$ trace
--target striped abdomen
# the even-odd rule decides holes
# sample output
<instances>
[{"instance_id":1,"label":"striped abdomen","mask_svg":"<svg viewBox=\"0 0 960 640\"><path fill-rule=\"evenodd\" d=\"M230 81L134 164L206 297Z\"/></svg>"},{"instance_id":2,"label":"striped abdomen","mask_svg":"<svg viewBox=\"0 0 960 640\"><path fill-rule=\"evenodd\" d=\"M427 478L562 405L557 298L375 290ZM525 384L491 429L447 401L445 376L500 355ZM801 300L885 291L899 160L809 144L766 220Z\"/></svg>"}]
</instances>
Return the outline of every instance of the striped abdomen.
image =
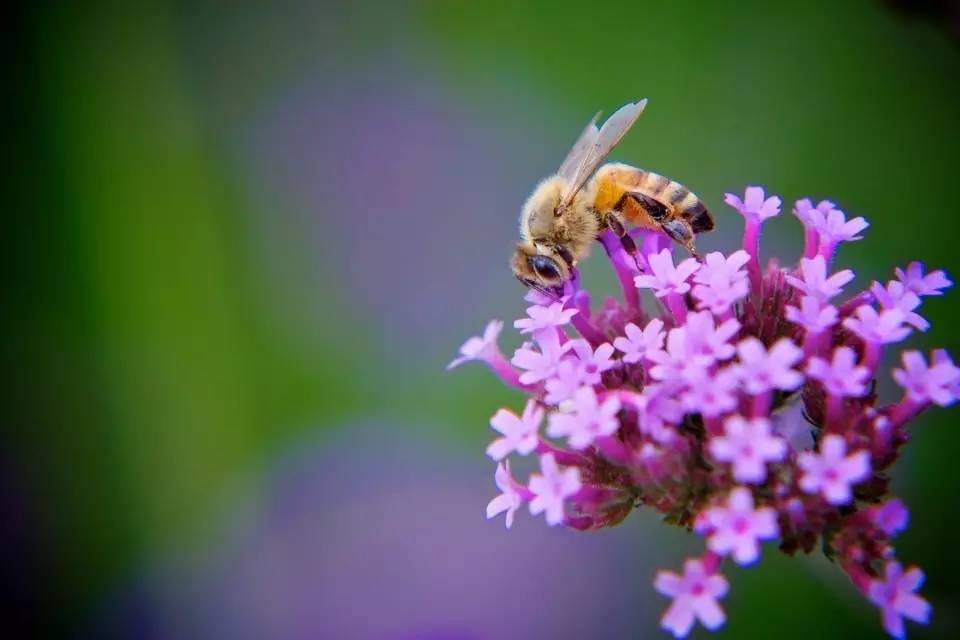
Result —
<instances>
[{"instance_id":1,"label":"striped abdomen","mask_svg":"<svg viewBox=\"0 0 960 640\"><path fill-rule=\"evenodd\" d=\"M688 221L694 233L709 231L714 228L714 222L709 212L697 196L683 185L659 174L622 164L609 164L600 168L596 174L597 194L594 207L601 212L606 212L628 203L621 211L630 222L644 226L650 226L641 218L648 217L658 220L658 216L638 202L625 200L623 196L630 193L640 193L663 205L667 210L669 217L682 217Z\"/></svg>"}]
</instances>

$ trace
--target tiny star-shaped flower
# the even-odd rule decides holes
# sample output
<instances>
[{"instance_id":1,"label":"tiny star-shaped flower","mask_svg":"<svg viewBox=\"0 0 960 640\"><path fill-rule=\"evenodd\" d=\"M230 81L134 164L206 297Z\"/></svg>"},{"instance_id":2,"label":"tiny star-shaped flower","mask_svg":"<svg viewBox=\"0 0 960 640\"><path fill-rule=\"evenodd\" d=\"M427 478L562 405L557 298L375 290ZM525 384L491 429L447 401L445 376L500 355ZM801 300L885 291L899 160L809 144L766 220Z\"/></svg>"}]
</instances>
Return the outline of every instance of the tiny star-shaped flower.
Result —
<instances>
[{"instance_id":1,"label":"tiny star-shaped flower","mask_svg":"<svg viewBox=\"0 0 960 640\"><path fill-rule=\"evenodd\" d=\"M811 259L801 258L801 269L802 279L791 275L786 276L787 282L797 289L821 302L826 302L842 292L843 287L855 278L852 270L845 269L829 276L826 273L826 260L822 255L818 255Z\"/></svg>"},{"instance_id":2,"label":"tiny star-shaped flower","mask_svg":"<svg viewBox=\"0 0 960 640\"><path fill-rule=\"evenodd\" d=\"M810 211L808 215L811 224L819 234L821 243L828 246L832 246L843 241L849 242L863 239L858 234L870 225L863 217L857 217L848 221L843 211L834 208L825 213L815 209Z\"/></svg>"},{"instance_id":3,"label":"tiny star-shaped flower","mask_svg":"<svg viewBox=\"0 0 960 640\"><path fill-rule=\"evenodd\" d=\"M685 637L692 629L695 621L699 620L707 629L714 630L723 625L726 619L723 611L717 601L727 594L729 586L727 580L718 573L707 573L702 561L695 559L688 559L684 565L684 571L682 575L666 571L659 571L655 578L654 587L660 594L670 597L674 600L661 618L661 626L672 633L677 638Z\"/></svg>"},{"instance_id":4,"label":"tiny star-shaped flower","mask_svg":"<svg viewBox=\"0 0 960 640\"><path fill-rule=\"evenodd\" d=\"M799 307L789 306L785 307L785 313L788 320L803 327L810 333L819 333L837 324L839 314L837 309L832 305L822 302L814 297L806 296L801 299Z\"/></svg>"},{"instance_id":5,"label":"tiny star-shaped flower","mask_svg":"<svg viewBox=\"0 0 960 640\"><path fill-rule=\"evenodd\" d=\"M871 305L861 305L856 310L854 316L847 317L842 325L866 341L878 344L888 344L901 341L907 337L912 330L904 325L906 318L905 314L898 309L885 309L878 313Z\"/></svg>"},{"instance_id":6,"label":"tiny star-shaped flower","mask_svg":"<svg viewBox=\"0 0 960 640\"><path fill-rule=\"evenodd\" d=\"M600 402L593 387L581 387L574 395L568 411L551 413L547 433L552 437L567 437L569 445L575 449L582 449L593 443L596 438L611 435L620 427L617 418L621 404L617 396L611 396Z\"/></svg>"},{"instance_id":7,"label":"tiny star-shaped flower","mask_svg":"<svg viewBox=\"0 0 960 640\"><path fill-rule=\"evenodd\" d=\"M924 267L922 263L916 261L909 264L906 270L896 267L895 272L899 281L903 283L905 287L919 296L939 296L943 294L942 289L949 288L953 284L947 277L943 270L937 270L924 275Z\"/></svg>"},{"instance_id":8,"label":"tiny star-shaped flower","mask_svg":"<svg viewBox=\"0 0 960 640\"><path fill-rule=\"evenodd\" d=\"M939 362L935 360L933 366L928 366L924 357L919 351L912 350L902 353L903 369L898 368L893 371L893 377L898 384L905 389L909 398L915 403L933 403L943 407L953 404L957 398L957 384L960 379L960 370L948 359L941 358Z\"/></svg>"},{"instance_id":9,"label":"tiny star-shaped flower","mask_svg":"<svg viewBox=\"0 0 960 640\"><path fill-rule=\"evenodd\" d=\"M643 330L633 323L628 323L624 328L625 337L617 337L614 341L614 347L623 354L622 361L629 363L638 363L651 351L661 349L664 343L665 335L663 331L664 323L658 318L651 319Z\"/></svg>"},{"instance_id":10,"label":"tiny star-shaped flower","mask_svg":"<svg viewBox=\"0 0 960 640\"><path fill-rule=\"evenodd\" d=\"M734 367L748 394L756 395L776 389L791 391L799 387L803 382L803 375L792 368L801 360L803 353L789 338L782 338L772 345L769 351L765 349L761 341L754 337L747 337L737 345L739 361Z\"/></svg>"},{"instance_id":11,"label":"tiny star-shaped flower","mask_svg":"<svg viewBox=\"0 0 960 640\"><path fill-rule=\"evenodd\" d=\"M446 370L450 370L466 362L473 360L487 360L498 352L497 341L498 336L503 326L503 322L498 320L492 320L487 325L482 335L469 338L460 348L460 356L449 363Z\"/></svg>"},{"instance_id":12,"label":"tiny star-shaped flower","mask_svg":"<svg viewBox=\"0 0 960 640\"><path fill-rule=\"evenodd\" d=\"M516 320L513 325L524 334L561 327L569 323L571 318L578 313L578 309L564 309L565 301L557 301L547 306L535 305L526 309L528 317Z\"/></svg>"},{"instance_id":13,"label":"tiny star-shaped flower","mask_svg":"<svg viewBox=\"0 0 960 640\"><path fill-rule=\"evenodd\" d=\"M561 470L552 454L545 454L540 458L541 474L533 474L529 481L529 490L534 496L529 505L529 509L532 515L545 514L546 522L552 526L562 523L564 519L564 501L578 492L581 488L580 472L575 466Z\"/></svg>"},{"instance_id":14,"label":"tiny star-shaped flower","mask_svg":"<svg viewBox=\"0 0 960 640\"><path fill-rule=\"evenodd\" d=\"M648 256L648 260L652 273L635 276L634 281L636 287L653 289L655 296L662 297L672 294L684 294L690 291L689 279L699 268L699 262L693 258L689 258L674 266L671 249L665 249L658 253Z\"/></svg>"},{"instance_id":15,"label":"tiny star-shaped flower","mask_svg":"<svg viewBox=\"0 0 960 640\"><path fill-rule=\"evenodd\" d=\"M753 496L750 490L744 487L738 487L731 490L726 504L709 508L698 517L695 526L695 532L708 535L707 545L710 550L720 555L731 554L737 564L746 565L756 562L759 557L759 542L776 538L779 534L776 512L773 508L766 507L755 509Z\"/></svg>"},{"instance_id":16,"label":"tiny star-shaped flower","mask_svg":"<svg viewBox=\"0 0 960 640\"><path fill-rule=\"evenodd\" d=\"M909 512L901 500L893 498L883 504L872 508L870 512L873 523L880 529L889 536L893 536L898 533L906 529L909 518Z\"/></svg>"},{"instance_id":17,"label":"tiny star-shaped flower","mask_svg":"<svg viewBox=\"0 0 960 640\"><path fill-rule=\"evenodd\" d=\"M846 456L846 442L840 435L831 434L824 437L820 444L820 453L806 452L799 454L798 465L804 472L799 481L800 489L809 494L820 493L828 503L835 505L848 504L853 498L851 486L864 480L870 475L871 470L868 451L862 450Z\"/></svg>"},{"instance_id":18,"label":"tiny star-shaped flower","mask_svg":"<svg viewBox=\"0 0 960 640\"><path fill-rule=\"evenodd\" d=\"M520 491L521 486L512 478L509 468L509 460L505 463L499 463L495 473L495 483L502 493L490 501L486 508L486 519L491 519L506 511L505 520L505 525L507 529L511 528L516 511L522 506L524 499Z\"/></svg>"},{"instance_id":19,"label":"tiny star-shaped flower","mask_svg":"<svg viewBox=\"0 0 960 640\"><path fill-rule=\"evenodd\" d=\"M490 420L491 427L504 436L495 440L487 447L486 452L488 456L497 461L501 460L511 453L515 452L521 455L527 455L535 450L538 440L538 431L544 416L544 410L537 405L536 400L530 399L527 403L522 415L518 416L507 409L500 409Z\"/></svg>"},{"instance_id":20,"label":"tiny star-shaped flower","mask_svg":"<svg viewBox=\"0 0 960 640\"><path fill-rule=\"evenodd\" d=\"M784 459L787 449L786 440L772 434L770 421L762 417L747 419L740 416L732 416L724 423L724 434L710 439L709 450L712 457L721 462L731 463L734 479L739 482L752 483L763 483L767 476L766 464L772 462L778 462Z\"/></svg>"},{"instance_id":21,"label":"tiny star-shaped flower","mask_svg":"<svg viewBox=\"0 0 960 640\"><path fill-rule=\"evenodd\" d=\"M779 215L782 201L777 195L766 198L764 188L757 186L748 186L745 191L745 195L743 200L731 193L726 193L724 199L725 203L734 208L747 219L755 219L761 221Z\"/></svg>"},{"instance_id":22,"label":"tiny star-shaped flower","mask_svg":"<svg viewBox=\"0 0 960 640\"><path fill-rule=\"evenodd\" d=\"M877 282L872 283L870 291L883 309L898 309L904 313L904 321L921 331L927 331L930 327L930 323L915 311L921 304L920 297L908 289L899 281L893 280L884 286Z\"/></svg>"},{"instance_id":23,"label":"tiny star-shaped flower","mask_svg":"<svg viewBox=\"0 0 960 640\"><path fill-rule=\"evenodd\" d=\"M857 357L853 349L842 345L836 349L830 362L818 357L811 357L808 363L806 372L809 377L819 381L829 395L840 397L860 397L866 394L870 372L868 368L857 365Z\"/></svg>"},{"instance_id":24,"label":"tiny star-shaped flower","mask_svg":"<svg viewBox=\"0 0 960 640\"><path fill-rule=\"evenodd\" d=\"M920 568L914 567L904 572L902 566L897 561L889 561L886 567L884 579L871 581L866 595L881 611L885 630L894 638L904 638L905 634L903 622L904 617L918 623L927 624L932 609L927 601L915 593L923 583L924 575Z\"/></svg>"}]
</instances>

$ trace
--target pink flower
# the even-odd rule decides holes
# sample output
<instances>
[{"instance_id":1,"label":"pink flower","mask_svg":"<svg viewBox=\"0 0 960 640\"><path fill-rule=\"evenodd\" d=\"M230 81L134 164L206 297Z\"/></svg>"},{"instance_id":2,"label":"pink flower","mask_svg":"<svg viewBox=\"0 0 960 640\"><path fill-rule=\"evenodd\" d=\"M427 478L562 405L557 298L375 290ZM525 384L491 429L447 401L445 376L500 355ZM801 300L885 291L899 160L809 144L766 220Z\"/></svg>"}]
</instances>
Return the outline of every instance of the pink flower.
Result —
<instances>
[{"instance_id":1,"label":"pink flower","mask_svg":"<svg viewBox=\"0 0 960 640\"><path fill-rule=\"evenodd\" d=\"M760 340L754 337L748 337L740 342L737 347L739 362L734 367L748 394L756 395L777 389L793 391L803 383L803 376L792 368L801 360L803 353L790 339L783 338L778 341L767 351Z\"/></svg>"},{"instance_id":2,"label":"pink flower","mask_svg":"<svg viewBox=\"0 0 960 640\"><path fill-rule=\"evenodd\" d=\"M529 399L521 417L505 409L500 409L490 420L491 427L504 436L493 441L486 450L487 455L498 462L514 451L521 455L527 455L535 450L538 440L538 431L544 416L544 412L537 404L535 400Z\"/></svg>"},{"instance_id":3,"label":"pink flower","mask_svg":"<svg viewBox=\"0 0 960 640\"><path fill-rule=\"evenodd\" d=\"M544 334L538 337L540 349L535 349L532 343L524 343L514 354L511 363L524 371L519 378L521 383L529 385L535 384L554 376L565 351L556 335Z\"/></svg>"},{"instance_id":4,"label":"pink flower","mask_svg":"<svg viewBox=\"0 0 960 640\"><path fill-rule=\"evenodd\" d=\"M704 369L696 372L691 371L686 377L687 387L681 397L682 403L687 411L694 414L698 413L707 418L717 417L734 409L738 403L738 392L739 381L735 373L729 369L725 369L712 374L708 370Z\"/></svg>"},{"instance_id":5,"label":"pink flower","mask_svg":"<svg viewBox=\"0 0 960 640\"><path fill-rule=\"evenodd\" d=\"M766 463L783 461L787 448L785 440L771 433L771 422L764 418L745 419L739 416L731 416L724 425L724 435L711 438L709 442L709 450L712 457L718 461L731 463L734 479L740 482L760 484L765 481L767 476Z\"/></svg>"},{"instance_id":6,"label":"pink flower","mask_svg":"<svg viewBox=\"0 0 960 640\"><path fill-rule=\"evenodd\" d=\"M802 279L790 275L786 275L787 282L797 289L821 302L825 302L842 292L842 288L854 278L854 273L848 269L840 271L828 277L826 273L826 260L822 255L818 255L811 259L801 258L801 267Z\"/></svg>"},{"instance_id":7,"label":"pink flower","mask_svg":"<svg viewBox=\"0 0 960 640\"><path fill-rule=\"evenodd\" d=\"M820 382L828 394L837 397L862 397L867 391L866 384L871 376L870 370L862 366L857 366L857 355L850 347L840 346L834 352L832 362L816 357L810 358L806 371L808 376Z\"/></svg>"},{"instance_id":8,"label":"pink flower","mask_svg":"<svg viewBox=\"0 0 960 640\"><path fill-rule=\"evenodd\" d=\"M669 330L667 336L665 349L649 351L647 358L655 364L649 370L650 376L657 380L666 381L681 381L691 367L701 368L709 364L701 359L697 361L691 358L687 346L687 332L685 326Z\"/></svg>"},{"instance_id":9,"label":"pink flower","mask_svg":"<svg viewBox=\"0 0 960 640\"><path fill-rule=\"evenodd\" d=\"M891 561L886 565L885 580L871 580L867 592L868 599L881 609L884 628L891 636L902 639L905 635L902 617L905 617L915 622L926 624L929 619L931 608L928 602L915 593L923 583L924 575L920 568L913 567L904 573L901 564L895 561Z\"/></svg>"},{"instance_id":10,"label":"pink flower","mask_svg":"<svg viewBox=\"0 0 960 640\"><path fill-rule=\"evenodd\" d=\"M745 198L741 201L739 197L727 192L724 199L725 203L734 208L747 219L753 218L762 221L780 214L781 198L774 196L765 199L765 193L763 188L758 186L748 186L745 191Z\"/></svg>"},{"instance_id":11,"label":"pink flower","mask_svg":"<svg viewBox=\"0 0 960 640\"><path fill-rule=\"evenodd\" d=\"M601 403L592 387L583 387L574 394L571 406L568 412L555 412L550 415L547 433L552 437L567 437L569 445L575 449L583 449L590 445L598 437L609 436L616 432L619 427L617 416L620 410L620 400L615 396L610 396Z\"/></svg>"},{"instance_id":12,"label":"pink flower","mask_svg":"<svg viewBox=\"0 0 960 640\"><path fill-rule=\"evenodd\" d=\"M611 358L615 348L609 343L600 344L594 351L586 340L578 339L568 342L567 349L575 352L579 359L579 368L582 384L597 385L601 383L601 374L616 366L616 361Z\"/></svg>"},{"instance_id":13,"label":"pink flower","mask_svg":"<svg viewBox=\"0 0 960 640\"><path fill-rule=\"evenodd\" d=\"M624 328L625 337L619 337L614 340L614 347L623 354L623 361L629 363L638 363L651 351L661 349L664 343L665 335L663 331L664 323L658 318L653 318L642 331L633 323L627 324Z\"/></svg>"},{"instance_id":14,"label":"pink flower","mask_svg":"<svg viewBox=\"0 0 960 640\"><path fill-rule=\"evenodd\" d=\"M896 267L895 272L899 280L903 283L905 287L919 296L938 296L943 294L942 289L949 287L953 284L947 277L944 271L940 270L934 271L924 276L924 268L921 262L913 262L908 265L906 271Z\"/></svg>"},{"instance_id":15,"label":"pink flower","mask_svg":"<svg viewBox=\"0 0 960 640\"><path fill-rule=\"evenodd\" d=\"M811 296L807 296L801 299L799 307L789 306L785 308L786 317L790 321L805 328L809 333L819 333L828 329L836 324L838 320L838 310L834 306L821 301Z\"/></svg>"},{"instance_id":16,"label":"pink flower","mask_svg":"<svg viewBox=\"0 0 960 640\"><path fill-rule=\"evenodd\" d=\"M737 334L741 326L737 319L731 318L717 325L713 315L706 311L688 314L685 328L686 334L686 348L689 355L694 356L706 364L711 364L715 361L725 361L732 357L737 349L730 342Z\"/></svg>"},{"instance_id":17,"label":"pink flower","mask_svg":"<svg viewBox=\"0 0 960 640\"><path fill-rule=\"evenodd\" d=\"M466 362L473 360L488 360L499 353L497 338L503 326L503 322L498 320L492 320L487 325L482 336L469 338L460 348L460 356L456 358L446 367L450 370Z\"/></svg>"},{"instance_id":18,"label":"pink flower","mask_svg":"<svg viewBox=\"0 0 960 640\"><path fill-rule=\"evenodd\" d=\"M580 363L576 358L564 358L557 366L554 376L546 380L545 387L546 393L544 400L548 405L559 405L571 399L576 391L583 386Z\"/></svg>"},{"instance_id":19,"label":"pink flower","mask_svg":"<svg viewBox=\"0 0 960 640\"><path fill-rule=\"evenodd\" d=\"M702 561L695 559L690 559L685 562L683 576L667 571L659 571L655 577L654 588L663 595L673 598L673 601L661 619L661 627L673 633L676 638L682 638L689 634L697 619L708 629L715 630L725 623L725 615L717 601L728 592L728 581L719 573L708 573Z\"/></svg>"},{"instance_id":20,"label":"pink flower","mask_svg":"<svg viewBox=\"0 0 960 640\"><path fill-rule=\"evenodd\" d=\"M793 213L803 224L810 224L810 212L815 209L823 215L827 214L836 207L834 203L826 200L820 201L815 207L810 199L807 198L796 201L793 211Z\"/></svg>"},{"instance_id":21,"label":"pink flower","mask_svg":"<svg viewBox=\"0 0 960 640\"><path fill-rule=\"evenodd\" d=\"M857 217L847 221L844 213L840 210L834 208L825 213L816 209L809 211L808 216L813 227L819 232L821 245L833 246L842 241L853 241L863 239L858 234L870 225L863 217Z\"/></svg>"},{"instance_id":22,"label":"pink flower","mask_svg":"<svg viewBox=\"0 0 960 640\"><path fill-rule=\"evenodd\" d=\"M893 370L893 377L900 386L904 388L910 400L919 404L934 403L940 406L949 406L957 400L956 384L960 378L960 370L947 358L928 366L922 354L917 351L905 351L902 356L903 368Z\"/></svg>"},{"instance_id":23,"label":"pink flower","mask_svg":"<svg viewBox=\"0 0 960 640\"><path fill-rule=\"evenodd\" d=\"M750 261L750 256L745 250L739 250L727 257L718 251L706 255L705 261L694 277L695 285L692 292L699 302L699 309L709 309L713 314L722 315L730 311L734 304L749 293L748 273L741 269Z\"/></svg>"},{"instance_id":24,"label":"pink flower","mask_svg":"<svg viewBox=\"0 0 960 640\"><path fill-rule=\"evenodd\" d=\"M893 498L881 505L872 508L871 513L871 517L875 525L889 536L892 536L906 529L908 523L909 513L901 500Z\"/></svg>"},{"instance_id":25,"label":"pink flower","mask_svg":"<svg viewBox=\"0 0 960 640\"><path fill-rule=\"evenodd\" d=\"M572 316L578 313L577 309L564 309L565 300L551 303L547 306L535 305L527 308L527 318L519 319L514 322L514 327L520 330L523 334L561 327L569 323Z\"/></svg>"},{"instance_id":26,"label":"pink flower","mask_svg":"<svg viewBox=\"0 0 960 640\"><path fill-rule=\"evenodd\" d=\"M871 471L868 452L861 450L846 456L846 443L841 436L831 434L823 437L820 447L820 453L804 452L798 458L798 465L804 472L799 482L800 489L809 494L820 493L831 505L847 505L852 499L851 486L867 478Z\"/></svg>"},{"instance_id":27,"label":"pink flower","mask_svg":"<svg viewBox=\"0 0 960 640\"><path fill-rule=\"evenodd\" d=\"M898 309L886 309L878 313L872 306L862 305L855 310L855 316L848 317L842 322L844 326L865 341L880 344L888 344L898 342L906 338L911 332L911 328L903 326L906 318L903 312Z\"/></svg>"},{"instance_id":28,"label":"pink flower","mask_svg":"<svg viewBox=\"0 0 960 640\"><path fill-rule=\"evenodd\" d=\"M900 309L905 315L904 321L922 331L928 330L931 324L914 311L921 303L919 296L908 289L899 281L890 281L885 288L878 282L873 283L870 290L883 309Z\"/></svg>"},{"instance_id":29,"label":"pink flower","mask_svg":"<svg viewBox=\"0 0 960 640\"><path fill-rule=\"evenodd\" d=\"M523 505L524 498L521 492L522 486L512 478L509 468L509 460L505 463L499 463L495 473L495 484L501 490L501 494L492 499L486 507L486 518L489 520L506 511L505 524L507 529L511 528L515 512Z\"/></svg>"},{"instance_id":30,"label":"pink flower","mask_svg":"<svg viewBox=\"0 0 960 640\"><path fill-rule=\"evenodd\" d=\"M637 288L646 288L653 289L656 297L662 297L672 294L684 294L691 290L688 280L699 268L699 264L694 258L688 258L675 267L670 249L665 249L658 253L648 256L648 260L652 274L646 274L635 276L634 281Z\"/></svg>"},{"instance_id":31,"label":"pink flower","mask_svg":"<svg viewBox=\"0 0 960 640\"><path fill-rule=\"evenodd\" d=\"M712 507L701 513L696 522L695 529L697 533L709 535L707 545L710 550L719 555L732 554L735 562L741 565L747 565L759 560L759 542L776 538L779 534L775 510L767 507L755 509L753 496L749 488L737 487L731 491L725 506Z\"/></svg>"},{"instance_id":32,"label":"pink flower","mask_svg":"<svg viewBox=\"0 0 960 640\"><path fill-rule=\"evenodd\" d=\"M638 413L638 426L641 433L648 435L658 442L667 443L673 439L674 433L673 425L682 420L684 413L683 406L676 400L674 386L667 384L648 384L632 406Z\"/></svg>"},{"instance_id":33,"label":"pink flower","mask_svg":"<svg viewBox=\"0 0 960 640\"><path fill-rule=\"evenodd\" d=\"M562 523L564 519L564 501L578 492L581 488L580 472L575 466L561 470L552 454L545 454L540 457L541 470L542 474L533 474L529 481L529 491L534 495L528 507L532 515L537 515L544 512L547 523L552 526Z\"/></svg>"}]
</instances>

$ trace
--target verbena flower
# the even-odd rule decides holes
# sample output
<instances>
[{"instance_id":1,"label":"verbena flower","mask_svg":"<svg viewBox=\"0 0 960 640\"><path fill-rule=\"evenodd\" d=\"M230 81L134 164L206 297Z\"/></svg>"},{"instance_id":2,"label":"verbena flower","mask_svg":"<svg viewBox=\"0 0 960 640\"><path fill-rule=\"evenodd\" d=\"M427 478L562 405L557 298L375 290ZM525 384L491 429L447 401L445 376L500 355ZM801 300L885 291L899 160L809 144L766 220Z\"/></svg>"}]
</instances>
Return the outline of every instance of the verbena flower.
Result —
<instances>
[{"instance_id":1,"label":"verbena flower","mask_svg":"<svg viewBox=\"0 0 960 640\"><path fill-rule=\"evenodd\" d=\"M603 238L625 298L593 308L575 273L559 300L531 290L525 298L532 305L514 326L528 337L508 360L496 345L502 322L490 322L483 336L469 339L451 367L474 359L488 365L502 380L528 398L522 415L501 408L490 422L500 435L487 450L498 463L494 479L501 493L487 506L488 518L504 513L508 528L523 504L550 523L587 531L616 525L638 506L658 510L666 522L703 534L706 548L701 556L686 560L682 573L658 572L654 589L672 599L660 623L678 638L687 635L697 622L714 630L726 621L720 602L729 588L719 569L727 557L740 566L759 561L761 543L774 540L785 554L824 549L862 594L880 609L885 630L902 637L904 618L926 623L930 607L916 592L923 576L918 569L902 570L891 540L908 525L907 507L890 494L889 475L904 445L914 436L914 420L932 405L949 406L960 396L960 370L944 350L934 350L928 358L913 349L903 352L896 367L884 369L884 352L930 324L919 313L924 297L941 295L952 283L944 273L912 262L885 285L875 281L867 291L843 292L855 279L852 270L831 267L839 244L859 239L868 222L858 216L850 219L830 201L799 200L792 210L805 228L803 255L796 265L760 264L760 226L780 213L781 199L749 186L742 199L728 193L726 201L745 217L744 245L729 254L709 253L701 263L686 257L677 262L661 234L634 231L641 254L634 263L609 236ZM540 469L525 484L510 476L507 456L539 455ZM898 397L880 398L876 382L892 378L903 391ZM797 438L801 417L808 422L813 439Z\"/></svg>"}]
</instances>

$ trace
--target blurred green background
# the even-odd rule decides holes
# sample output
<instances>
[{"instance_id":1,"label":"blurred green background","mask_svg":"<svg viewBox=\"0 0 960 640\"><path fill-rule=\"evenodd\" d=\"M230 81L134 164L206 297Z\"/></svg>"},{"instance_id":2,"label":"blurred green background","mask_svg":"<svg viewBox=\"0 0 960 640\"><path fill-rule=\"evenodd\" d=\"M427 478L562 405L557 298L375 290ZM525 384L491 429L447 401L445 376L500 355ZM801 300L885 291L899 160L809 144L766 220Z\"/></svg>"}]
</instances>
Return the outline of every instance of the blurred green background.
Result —
<instances>
[{"instance_id":1,"label":"blurred green background","mask_svg":"<svg viewBox=\"0 0 960 640\"><path fill-rule=\"evenodd\" d=\"M960 276L955 195L960 137L960 51L944 18L912 16L875 1L782 3L624 2L429 2L331 3L284 0L271 3L155 2L27 3L7 11L5 41L15 197L6 207L4 349L8 365L7 442L0 457L3 490L6 622L40 637L335 637L324 625L246 627L242 610L269 599L272 587L223 612L203 606L220 591L203 580L228 534L274 518L275 478L303 450L297 469L343 464L298 506L321 523L293 558L325 553L338 508L363 502L402 481L430 487L447 482L437 469L461 469L468 502L428 500L430 517L402 524L412 540L427 538L453 509L480 531L496 531L497 554L510 560L510 538L480 516L494 488L483 460L489 414L520 401L478 368L446 375L442 369L462 341L494 317L510 320L523 312L521 294L506 265L520 204L534 182L554 169L590 114L648 96L648 111L614 157L675 177L697 191L717 214L720 230L702 242L707 250L735 246L741 221L721 204L723 193L759 183L785 198L829 198L872 223L864 241L843 248L841 256L865 285L916 258ZM934 616L930 628L909 628L912 638L960 636L960 575L955 545L960 435L949 410L924 415L893 481L913 513L899 546L902 559L925 567ZM759 568L732 572L726 637L880 637L879 615L821 558L782 558L770 549ZM559 541L549 566L560 569L583 549L618 555L573 602L627 600L597 612L587 631L598 637L662 637L655 624L664 601L649 587L656 565L675 566L696 541L639 513L624 530L583 537L552 531L528 517L517 522L535 550L539 536ZM443 628L399 619L370 637L508 637L443 613ZM924 306L934 329L911 344L956 349L956 293ZM785 215L768 227L764 249L792 261L802 244L799 224ZM332 577L321 563L294 584L319 590L298 609L284 610L285 623L321 604ZM591 288L614 290L602 263L585 274ZM348 566L336 570L376 585L378 568ZM395 447L409 449L410 462L384 475ZM531 605L525 616L556 618L556 602ZM355 497L349 487L368 481L379 488ZM477 538L457 553L473 553L490 540ZM363 636L346 622L336 637ZM237 558L263 551L240 543ZM570 580L597 565L579 563ZM471 572L467 564L443 580Z\"/></svg>"}]
</instances>

